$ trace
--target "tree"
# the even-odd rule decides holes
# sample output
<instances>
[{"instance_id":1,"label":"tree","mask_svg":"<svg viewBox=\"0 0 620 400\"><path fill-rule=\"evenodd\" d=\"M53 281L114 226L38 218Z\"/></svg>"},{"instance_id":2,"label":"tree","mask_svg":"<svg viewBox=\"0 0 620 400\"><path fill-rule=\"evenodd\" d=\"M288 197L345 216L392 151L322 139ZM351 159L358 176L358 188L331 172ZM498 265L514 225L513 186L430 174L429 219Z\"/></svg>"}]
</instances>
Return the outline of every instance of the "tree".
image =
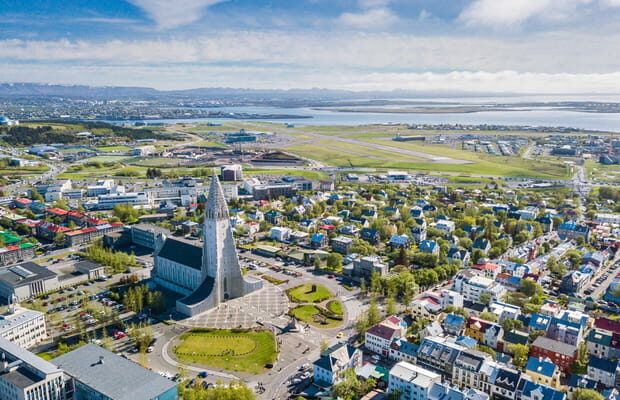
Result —
<instances>
[{"instance_id":1,"label":"tree","mask_svg":"<svg viewBox=\"0 0 620 400\"><path fill-rule=\"evenodd\" d=\"M370 326L374 325L380 321L380 316L378 307L375 298L371 299L367 313L368 326Z\"/></svg>"},{"instance_id":2,"label":"tree","mask_svg":"<svg viewBox=\"0 0 620 400\"><path fill-rule=\"evenodd\" d=\"M338 270L342 268L342 264L343 258L341 254L337 253L330 253L327 257L326 262L327 268L333 271L334 271Z\"/></svg>"},{"instance_id":3,"label":"tree","mask_svg":"<svg viewBox=\"0 0 620 400\"><path fill-rule=\"evenodd\" d=\"M44 198L43 197L37 190L33 188L31 191L31 196L32 200L38 201L40 202L44 202Z\"/></svg>"},{"instance_id":4,"label":"tree","mask_svg":"<svg viewBox=\"0 0 620 400\"><path fill-rule=\"evenodd\" d=\"M527 362L530 350L529 346L520 344L508 344L508 351L513 354L513 364L518 367L523 368Z\"/></svg>"},{"instance_id":5,"label":"tree","mask_svg":"<svg viewBox=\"0 0 620 400\"><path fill-rule=\"evenodd\" d=\"M471 256L471 260L473 264L477 264L479 260L485 257L486 256L484 252L480 249L474 249Z\"/></svg>"},{"instance_id":6,"label":"tree","mask_svg":"<svg viewBox=\"0 0 620 400\"><path fill-rule=\"evenodd\" d=\"M515 320L507 318L502 321L502 327L505 332L506 333L511 331L515 329L522 328L523 326L523 322L519 320Z\"/></svg>"},{"instance_id":7,"label":"tree","mask_svg":"<svg viewBox=\"0 0 620 400\"><path fill-rule=\"evenodd\" d=\"M577 351L577 357L571 366L571 372L574 374L587 374L587 366L589 358L588 355L586 342L582 341L579 345Z\"/></svg>"},{"instance_id":8,"label":"tree","mask_svg":"<svg viewBox=\"0 0 620 400\"><path fill-rule=\"evenodd\" d=\"M487 306L491 304L492 300L492 295L488 292L482 292L480 295L479 299L479 303Z\"/></svg>"},{"instance_id":9,"label":"tree","mask_svg":"<svg viewBox=\"0 0 620 400\"><path fill-rule=\"evenodd\" d=\"M355 371L353 369L345 370L345 376L343 380L332 387L332 396L338 398L345 400L353 400L362 396L375 388L377 382L372 379L361 381L357 378Z\"/></svg>"},{"instance_id":10,"label":"tree","mask_svg":"<svg viewBox=\"0 0 620 400\"><path fill-rule=\"evenodd\" d=\"M315 256L313 262L315 270L319 270L321 267L321 261L319 257L317 256Z\"/></svg>"},{"instance_id":11,"label":"tree","mask_svg":"<svg viewBox=\"0 0 620 400\"><path fill-rule=\"evenodd\" d=\"M543 291L542 287L533 280L529 279L522 279L520 285L519 291L529 297L531 297L535 295L539 295L543 293Z\"/></svg>"},{"instance_id":12,"label":"tree","mask_svg":"<svg viewBox=\"0 0 620 400\"><path fill-rule=\"evenodd\" d=\"M598 392L594 390L590 389L577 388L573 393L572 396L572 400L604 400L604 397Z\"/></svg>"},{"instance_id":13,"label":"tree","mask_svg":"<svg viewBox=\"0 0 620 400\"><path fill-rule=\"evenodd\" d=\"M396 302L394 298L390 297L389 299L388 297L386 308L386 314L389 315L393 315L397 314L397 311Z\"/></svg>"},{"instance_id":14,"label":"tree","mask_svg":"<svg viewBox=\"0 0 620 400\"><path fill-rule=\"evenodd\" d=\"M496 314L489 312L481 312L479 316L481 319L492 322L496 322L498 318Z\"/></svg>"}]
</instances>

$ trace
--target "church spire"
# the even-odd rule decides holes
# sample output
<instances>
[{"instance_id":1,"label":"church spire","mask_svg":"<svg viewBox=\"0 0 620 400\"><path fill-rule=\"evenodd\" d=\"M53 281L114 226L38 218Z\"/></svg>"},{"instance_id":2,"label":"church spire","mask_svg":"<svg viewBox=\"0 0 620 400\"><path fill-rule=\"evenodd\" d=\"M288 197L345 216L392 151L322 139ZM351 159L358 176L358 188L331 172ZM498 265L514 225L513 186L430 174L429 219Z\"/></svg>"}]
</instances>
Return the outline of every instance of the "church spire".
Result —
<instances>
[{"instance_id":1,"label":"church spire","mask_svg":"<svg viewBox=\"0 0 620 400\"><path fill-rule=\"evenodd\" d=\"M212 176L208 197L205 209L205 219L223 219L229 217L228 208L224 195L223 190L215 172Z\"/></svg>"}]
</instances>

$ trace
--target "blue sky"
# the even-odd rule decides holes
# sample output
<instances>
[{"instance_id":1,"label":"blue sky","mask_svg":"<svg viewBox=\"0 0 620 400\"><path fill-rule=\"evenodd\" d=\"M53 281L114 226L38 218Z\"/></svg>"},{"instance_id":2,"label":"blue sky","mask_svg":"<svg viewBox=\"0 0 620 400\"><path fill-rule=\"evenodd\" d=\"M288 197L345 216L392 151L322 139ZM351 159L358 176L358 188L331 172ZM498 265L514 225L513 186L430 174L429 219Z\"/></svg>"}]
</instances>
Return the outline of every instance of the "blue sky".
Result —
<instances>
[{"instance_id":1,"label":"blue sky","mask_svg":"<svg viewBox=\"0 0 620 400\"><path fill-rule=\"evenodd\" d=\"M394 89L479 91L541 93L620 93L620 0L165 0L2 0L0 12L0 80L72 84L148 86L163 89L206 87L289 88L321 87L355 90L389 90Z\"/></svg>"}]
</instances>

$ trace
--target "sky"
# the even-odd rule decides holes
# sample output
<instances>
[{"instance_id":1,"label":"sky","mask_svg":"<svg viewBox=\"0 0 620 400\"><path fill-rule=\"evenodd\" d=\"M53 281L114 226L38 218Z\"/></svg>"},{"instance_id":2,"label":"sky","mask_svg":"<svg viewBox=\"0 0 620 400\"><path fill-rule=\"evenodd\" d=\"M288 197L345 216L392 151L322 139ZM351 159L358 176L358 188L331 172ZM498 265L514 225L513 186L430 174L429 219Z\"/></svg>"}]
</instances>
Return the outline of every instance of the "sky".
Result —
<instances>
[{"instance_id":1,"label":"sky","mask_svg":"<svg viewBox=\"0 0 620 400\"><path fill-rule=\"evenodd\" d=\"M262 88L322 88L356 90L392 90L570 94L620 94L620 0L27 0L1 0L0 5L0 81L119 86L143 86L166 90L207 87Z\"/></svg>"}]
</instances>

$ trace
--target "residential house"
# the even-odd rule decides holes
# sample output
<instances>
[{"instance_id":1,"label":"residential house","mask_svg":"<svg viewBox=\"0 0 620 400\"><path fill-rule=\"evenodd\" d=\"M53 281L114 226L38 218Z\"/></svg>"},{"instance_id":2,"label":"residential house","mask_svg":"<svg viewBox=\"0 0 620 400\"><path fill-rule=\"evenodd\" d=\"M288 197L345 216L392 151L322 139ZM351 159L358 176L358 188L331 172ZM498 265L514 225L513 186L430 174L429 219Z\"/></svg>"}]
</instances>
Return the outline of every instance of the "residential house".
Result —
<instances>
[{"instance_id":1,"label":"residential house","mask_svg":"<svg viewBox=\"0 0 620 400\"><path fill-rule=\"evenodd\" d=\"M481 259L478 263L470 267L475 270L481 271L484 276L490 279L496 279L498 275L501 271L501 267L497 264L489 263L485 259Z\"/></svg>"},{"instance_id":2,"label":"residential house","mask_svg":"<svg viewBox=\"0 0 620 400\"><path fill-rule=\"evenodd\" d=\"M459 261L462 265L467 265L469 261L470 257L470 255L469 251L462 249L457 248L455 247L451 247L447 253L447 257L450 262L455 262Z\"/></svg>"},{"instance_id":3,"label":"residential house","mask_svg":"<svg viewBox=\"0 0 620 400\"><path fill-rule=\"evenodd\" d=\"M327 247L328 243L328 235L323 233L317 233L313 234L310 240L310 244L312 248L319 249Z\"/></svg>"},{"instance_id":4,"label":"residential house","mask_svg":"<svg viewBox=\"0 0 620 400\"><path fill-rule=\"evenodd\" d=\"M345 255L349 254L350 250L353 245L353 239L343 236L339 236L332 239L331 243L332 251Z\"/></svg>"},{"instance_id":5,"label":"residential house","mask_svg":"<svg viewBox=\"0 0 620 400\"><path fill-rule=\"evenodd\" d=\"M475 317L469 317L466 322L465 329L465 335L477 340L479 342L494 349L498 349L498 345L502 339L504 333L501 325Z\"/></svg>"},{"instance_id":6,"label":"residential house","mask_svg":"<svg viewBox=\"0 0 620 400\"><path fill-rule=\"evenodd\" d=\"M439 255L440 249L440 248L437 242L434 241L424 240L420 243L419 247L419 251L423 253L428 254Z\"/></svg>"},{"instance_id":7,"label":"residential house","mask_svg":"<svg viewBox=\"0 0 620 400\"><path fill-rule=\"evenodd\" d=\"M561 224L558 228L558 236L563 240L570 239L574 239L578 237L583 237L587 241L589 237L590 229L585 225L580 225L573 221L568 221Z\"/></svg>"},{"instance_id":8,"label":"residential house","mask_svg":"<svg viewBox=\"0 0 620 400\"><path fill-rule=\"evenodd\" d=\"M328 388L335 384L339 383L345 376L345 371L352 368L356 368L362 366L362 351L358 348L342 343L334 346L321 353L320 358L313 363L313 376L314 384L320 387Z\"/></svg>"},{"instance_id":9,"label":"residential house","mask_svg":"<svg viewBox=\"0 0 620 400\"><path fill-rule=\"evenodd\" d=\"M520 383L518 391L520 400L567 400L567 394L553 387L523 379Z\"/></svg>"},{"instance_id":10,"label":"residential house","mask_svg":"<svg viewBox=\"0 0 620 400\"><path fill-rule=\"evenodd\" d=\"M493 367L492 357L488 354L480 351L470 349L466 349L459 353L454 362L451 383L463 388L472 388L481 390L485 392L490 392L490 377L495 370Z\"/></svg>"},{"instance_id":11,"label":"residential house","mask_svg":"<svg viewBox=\"0 0 620 400\"><path fill-rule=\"evenodd\" d=\"M529 357L528 361L525 367L526 374L530 376L534 382L558 389L560 385L560 370L549 358L539 358Z\"/></svg>"},{"instance_id":12,"label":"residential house","mask_svg":"<svg viewBox=\"0 0 620 400\"><path fill-rule=\"evenodd\" d=\"M602 385L607 388L620 388L620 363L616 360L612 360L604 358L594 357L590 357L589 359L587 368L588 376Z\"/></svg>"},{"instance_id":13,"label":"residential house","mask_svg":"<svg viewBox=\"0 0 620 400\"><path fill-rule=\"evenodd\" d=\"M450 335L456 336L460 336L465 326L465 318L462 316L454 314L447 314L443 321L443 328L446 333Z\"/></svg>"},{"instance_id":14,"label":"residential house","mask_svg":"<svg viewBox=\"0 0 620 400\"><path fill-rule=\"evenodd\" d=\"M370 351L385 357L388 357L390 350L390 346L393 340L406 337L407 324L400 318L395 316L391 316L371 327L365 332L365 341L364 345L366 349Z\"/></svg>"},{"instance_id":15,"label":"residential house","mask_svg":"<svg viewBox=\"0 0 620 400\"><path fill-rule=\"evenodd\" d=\"M397 391L401 393L400 400L428 400L431 388L433 383L441 384L441 376L438 374L415 365L409 363L405 361L401 361L392 368L389 373L389 383L387 392L390 393Z\"/></svg>"},{"instance_id":16,"label":"residential house","mask_svg":"<svg viewBox=\"0 0 620 400\"><path fill-rule=\"evenodd\" d=\"M392 360L399 361L405 361L415 363L417 351L420 345L406 341L406 339L402 338L397 338L391 342L390 346L389 355L388 357Z\"/></svg>"},{"instance_id":17,"label":"residential house","mask_svg":"<svg viewBox=\"0 0 620 400\"><path fill-rule=\"evenodd\" d=\"M410 247L411 243L411 242L410 238L406 235L399 235L393 234L395 235L392 235L389 241L389 245L390 245L392 251L399 248L404 248L406 249Z\"/></svg>"},{"instance_id":18,"label":"residential house","mask_svg":"<svg viewBox=\"0 0 620 400\"><path fill-rule=\"evenodd\" d=\"M577 347L573 345L562 342L541 336L536 339L532 345L530 356L537 358L549 358L553 363L559 367L562 372L567 373L571 373L571 364L575 361L577 354Z\"/></svg>"},{"instance_id":19,"label":"residential house","mask_svg":"<svg viewBox=\"0 0 620 400\"><path fill-rule=\"evenodd\" d=\"M490 251L491 247L491 242L485 238L481 237L479 237L474 240L472 247L473 251L477 249L482 251L486 254Z\"/></svg>"},{"instance_id":20,"label":"residential house","mask_svg":"<svg viewBox=\"0 0 620 400\"><path fill-rule=\"evenodd\" d=\"M521 309L518 307L510 304L499 302L492 302L489 307L489 311L494 314L498 316L498 322L501 324L505 319L509 319L514 320L518 319L521 314Z\"/></svg>"},{"instance_id":21,"label":"residential house","mask_svg":"<svg viewBox=\"0 0 620 400\"><path fill-rule=\"evenodd\" d=\"M363 228L360 233L360 238L368 242L373 245L378 243L380 239L380 235L378 231L374 229L367 228Z\"/></svg>"}]
</instances>

